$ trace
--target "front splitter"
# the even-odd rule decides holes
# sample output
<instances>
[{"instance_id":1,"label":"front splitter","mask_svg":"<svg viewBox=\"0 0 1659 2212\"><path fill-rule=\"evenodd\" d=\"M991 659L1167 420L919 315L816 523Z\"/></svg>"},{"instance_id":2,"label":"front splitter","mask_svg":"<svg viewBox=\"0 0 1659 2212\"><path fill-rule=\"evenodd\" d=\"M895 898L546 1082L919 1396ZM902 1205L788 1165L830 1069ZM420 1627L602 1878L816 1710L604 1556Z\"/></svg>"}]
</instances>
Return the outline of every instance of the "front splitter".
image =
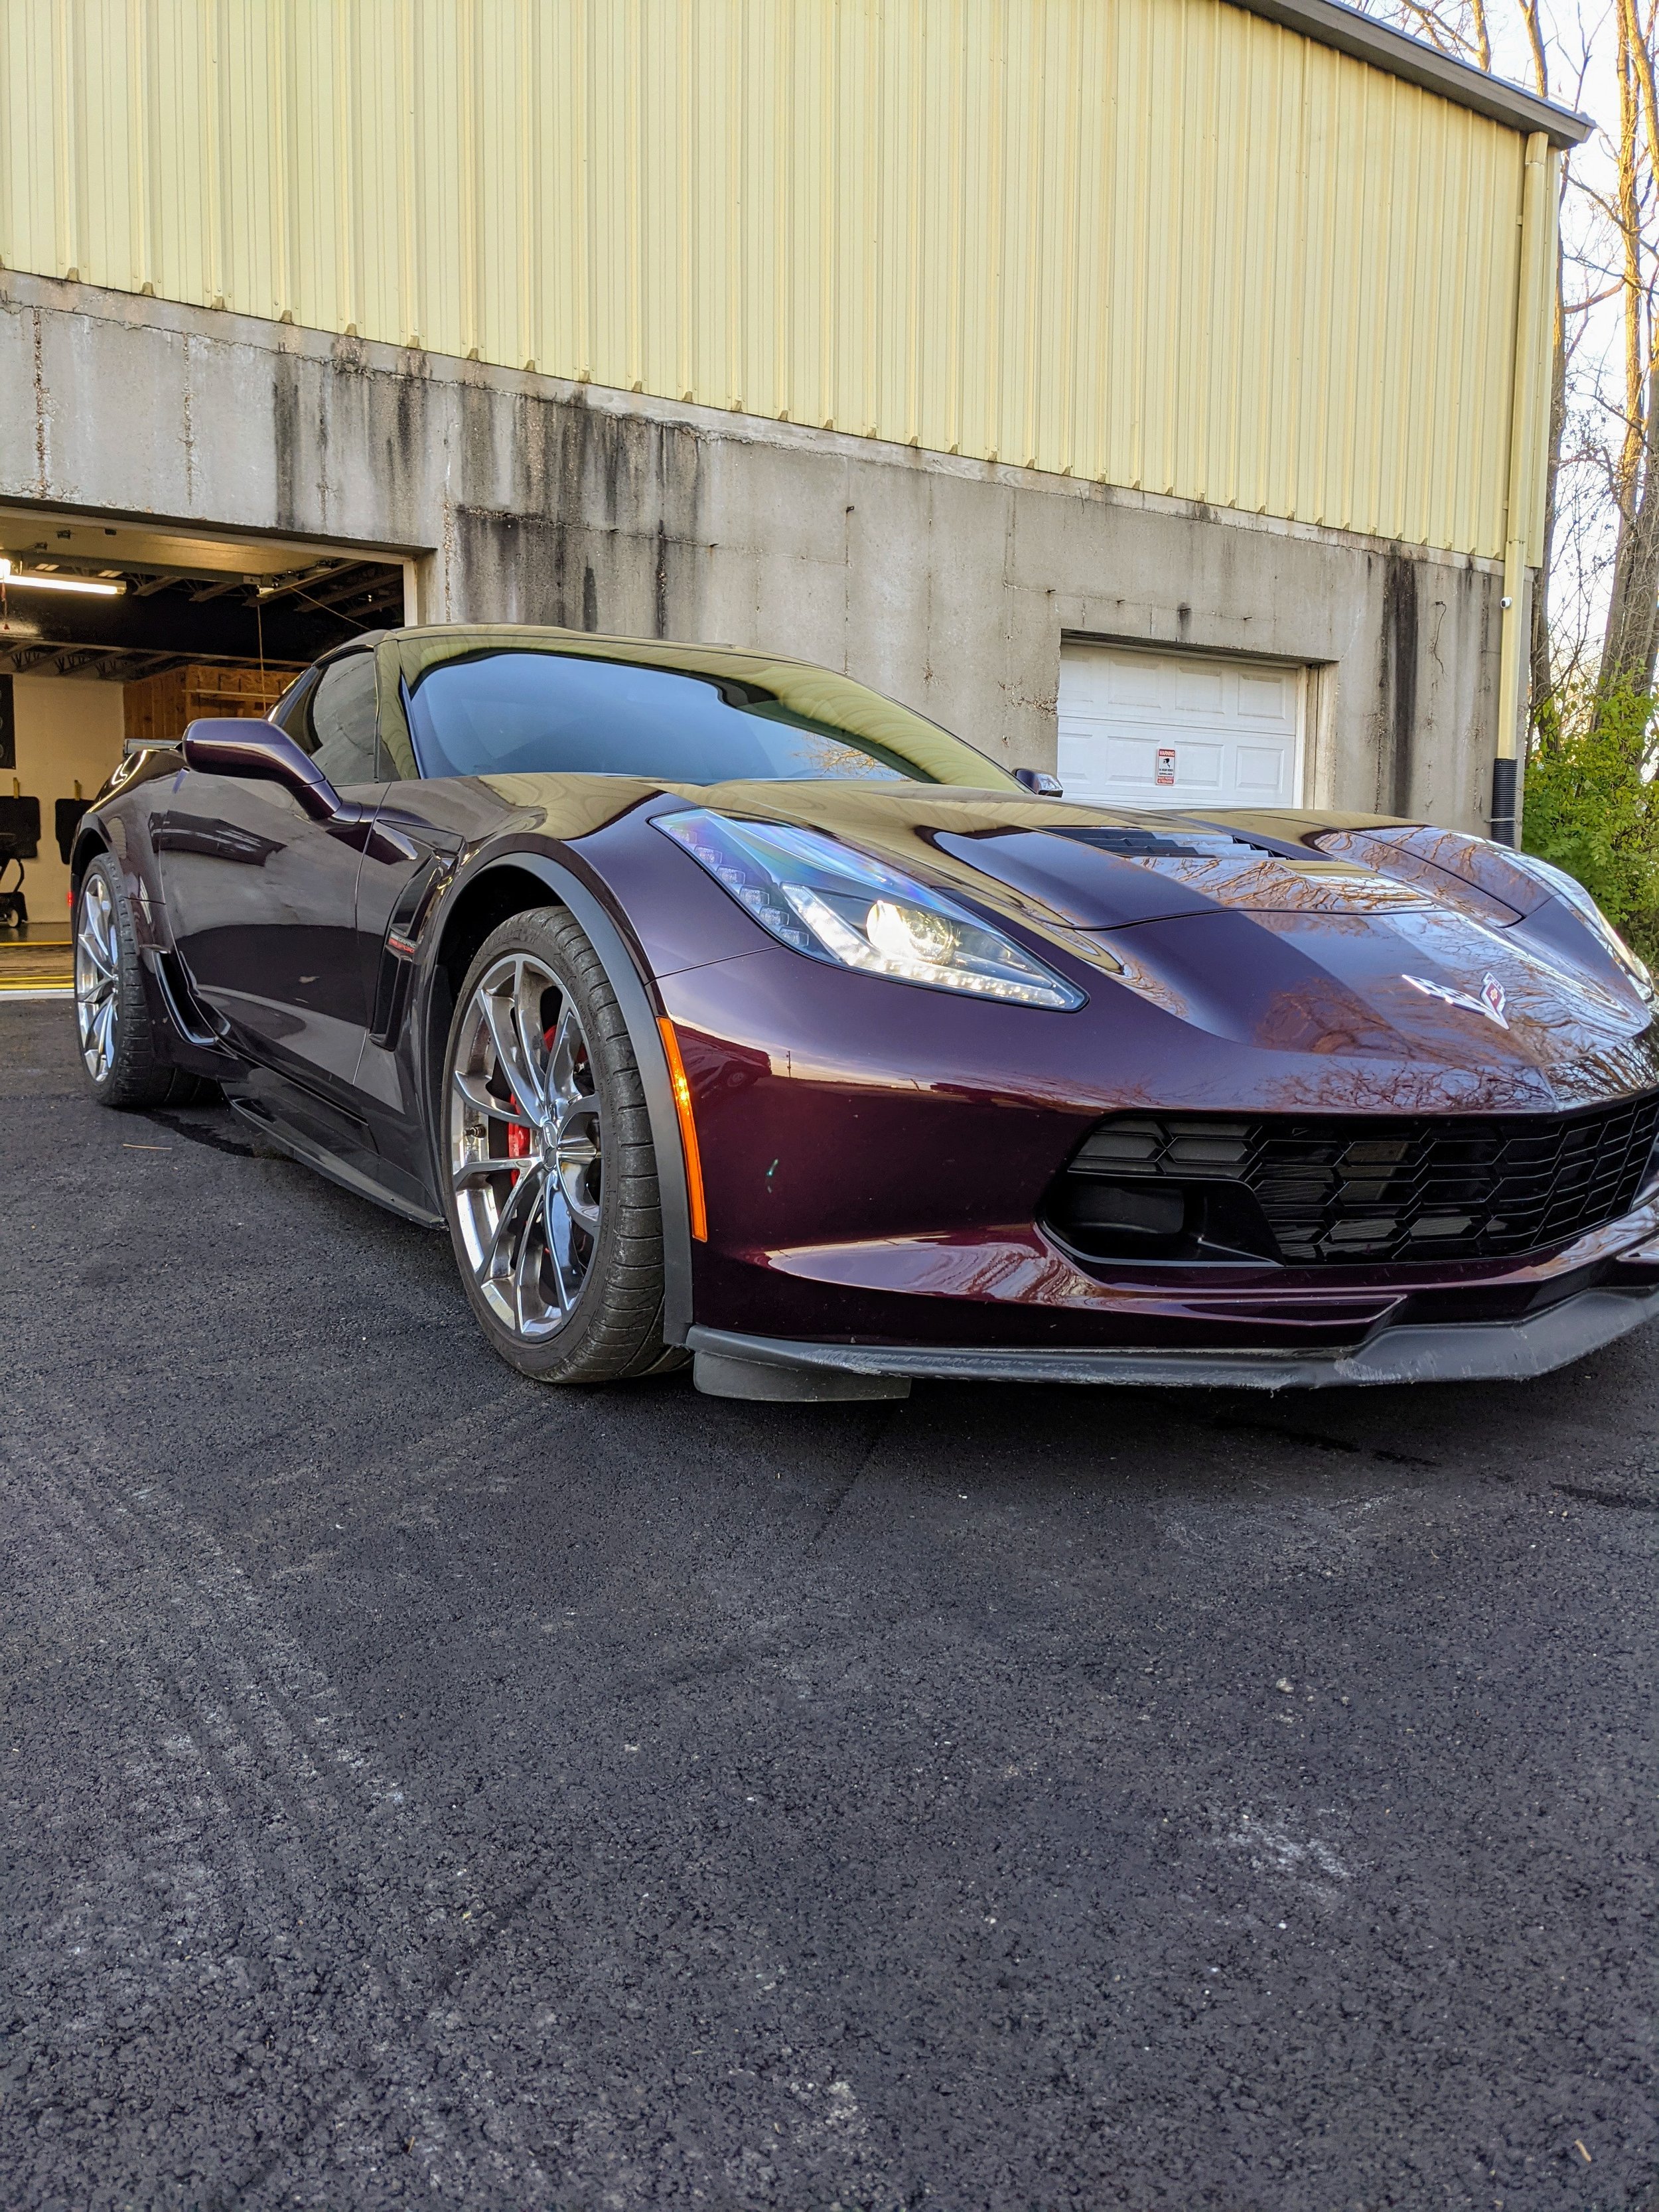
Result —
<instances>
[{"instance_id":1,"label":"front splitter","mask_svg":"<svg viewBox=\"0 0 1659 2212\"><path fill-rule=\"evenodd\" d=\"M1352 1385L1526 1379L1559 1370L1659 1316L1659 1289L1632 1291L1587 1289L1534 1316L1512 1323L1474 1322L1385 1327L1358 1346L1327 1354L1290 1354L1281 1351L1042 1350L823 1344L765 1338L693 1326L688 1335L696 1387L708 1395L778 1401L831 1401L903 1397L919 1379L1172 1387L1243 1388L1273 1391Z\"/></svg>"}]
</instances>

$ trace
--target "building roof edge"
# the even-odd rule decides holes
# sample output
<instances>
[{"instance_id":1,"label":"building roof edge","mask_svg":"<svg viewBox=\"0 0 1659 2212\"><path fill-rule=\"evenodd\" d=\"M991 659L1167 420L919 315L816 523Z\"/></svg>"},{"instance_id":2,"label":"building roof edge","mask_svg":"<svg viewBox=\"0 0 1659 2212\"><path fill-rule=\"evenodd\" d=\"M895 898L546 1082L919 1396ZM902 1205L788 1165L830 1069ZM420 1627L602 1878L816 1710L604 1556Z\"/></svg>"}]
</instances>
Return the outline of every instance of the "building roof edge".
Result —
<instances>
[{"instance_id":1,"label":"building roof edge","mask_svg":"<svg viewBox=\"0 0 1659 2212\"><path fill-rule=\"evenodd\" d=\"M1231 3L1526 134L1543 132L1557 148L1569 149L1583 143L1597 127L1593 118L1556 104L1462 61L1335 0L1229 0Z\"/></svg>"}]
</instances>

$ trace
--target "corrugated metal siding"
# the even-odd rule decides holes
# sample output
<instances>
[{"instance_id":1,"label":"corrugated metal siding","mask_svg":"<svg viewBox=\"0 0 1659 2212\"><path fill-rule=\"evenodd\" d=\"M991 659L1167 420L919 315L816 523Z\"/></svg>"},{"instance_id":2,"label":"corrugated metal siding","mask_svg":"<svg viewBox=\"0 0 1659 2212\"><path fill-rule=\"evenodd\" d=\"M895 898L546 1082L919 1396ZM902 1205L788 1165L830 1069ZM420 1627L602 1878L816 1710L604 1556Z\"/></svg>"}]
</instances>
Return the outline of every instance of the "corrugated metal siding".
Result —
<instances>
[{"instance_id":1,"label":"corrugated metal siding","mask_svg":"<svg viewBox=\"0 0 1659 2212\"><path fill-rule=\"evenodd\" d=\"M1482 555L1502 553L1523 142L1511 131L1218 0L0 0L0 257L10 266L520 368Z\"/></svg>"}]
</instances>

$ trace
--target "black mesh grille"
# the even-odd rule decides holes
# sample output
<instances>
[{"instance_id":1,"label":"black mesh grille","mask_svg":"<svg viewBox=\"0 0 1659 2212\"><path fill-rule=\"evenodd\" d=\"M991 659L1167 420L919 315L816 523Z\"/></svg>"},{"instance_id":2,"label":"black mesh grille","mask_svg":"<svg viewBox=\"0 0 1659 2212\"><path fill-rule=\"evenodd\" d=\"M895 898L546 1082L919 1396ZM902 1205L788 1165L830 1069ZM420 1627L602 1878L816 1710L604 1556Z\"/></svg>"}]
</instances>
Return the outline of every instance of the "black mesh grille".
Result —
<instances>
[{"instance_id":1,"label":"black mesh grille","mask_svg":"<svg viewBox=\"0 0 1659 2212\"><path fill-rule=\"evenodd\" d=\"M1659 1091L1610 1107L1544 1116L1410 1119L1119 1115L1102 1123L1085 1143L1064 1179L1079 1194L1103 1181L1125 1191L1152 1182L1205 1191L1224 1184L1250 1194L1283 1261L1303 1264L1519 1255L1562 1243L1629 1212L1643 1182L1659 1127Z\"/></svg>"}]
</instances>

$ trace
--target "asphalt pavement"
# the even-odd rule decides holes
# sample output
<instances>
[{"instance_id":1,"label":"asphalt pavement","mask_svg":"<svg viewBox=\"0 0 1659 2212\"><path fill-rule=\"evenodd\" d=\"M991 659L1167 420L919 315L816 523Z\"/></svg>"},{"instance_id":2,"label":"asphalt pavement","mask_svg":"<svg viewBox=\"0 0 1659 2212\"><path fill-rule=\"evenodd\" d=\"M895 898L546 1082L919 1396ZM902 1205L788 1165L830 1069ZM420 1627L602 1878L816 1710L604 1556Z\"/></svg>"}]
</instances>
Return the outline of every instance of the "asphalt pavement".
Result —
<instances>
[{"instance_id":1,"label":"asphalt pavement","mask_svg":"<svg viewBox=\"0 0 1659 2212\"><path fill-rule=\"evenodd\" d=\"M1659 2198L1654 2054L1659 1330L1538 1383L1281 1396L933 1386L899 1405L790 1409L702 1400L684 1378L606 1392L549 1392L497 1364L474 1328L445 1243L264 1153L224 1109L123 1116L78 1091L66 1006L0 1009L3 1875L0 1879L0 2206L66 2212L123 2208L778 2208L783 2212L1161 2208L1222 2212L1655 2212Z\"/></svg>"}]
</instances>

